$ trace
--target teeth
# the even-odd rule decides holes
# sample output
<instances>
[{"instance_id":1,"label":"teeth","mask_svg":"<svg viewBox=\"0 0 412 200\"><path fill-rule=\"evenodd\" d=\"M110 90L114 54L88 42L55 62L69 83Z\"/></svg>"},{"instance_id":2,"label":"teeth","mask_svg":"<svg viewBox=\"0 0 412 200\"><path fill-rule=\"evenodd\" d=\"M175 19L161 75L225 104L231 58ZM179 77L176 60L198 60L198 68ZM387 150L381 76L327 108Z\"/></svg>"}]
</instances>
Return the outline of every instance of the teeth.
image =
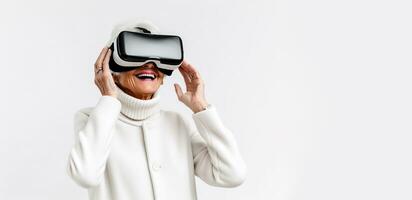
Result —
<instances>
[{"instance_id":1,"label":"teeth","mask_svg":"<svg viewBox=\"0 0 412 200\"><path fill-rule=\"evenodd\" d=\"M142 73L144 74L139 74L136 76L140 78L141 77L149 77L153 79L156 77L154 76L156 75L152 74Z\"/></svg>"}]
</instances>

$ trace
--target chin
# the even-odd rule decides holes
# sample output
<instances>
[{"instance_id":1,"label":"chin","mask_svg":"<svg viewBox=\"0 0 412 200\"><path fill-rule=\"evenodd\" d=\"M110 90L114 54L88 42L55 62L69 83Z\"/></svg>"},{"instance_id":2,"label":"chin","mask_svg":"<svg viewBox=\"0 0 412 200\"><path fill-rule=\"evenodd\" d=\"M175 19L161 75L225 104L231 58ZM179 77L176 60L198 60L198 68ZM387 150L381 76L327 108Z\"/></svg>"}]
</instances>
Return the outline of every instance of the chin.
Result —
<instances>
[{"instance_id":1,"label":"chin","mask_svg":"<svg viewBox=\"0 0 412 200\"><path fill-rule=\"evenodd\" d=\"M142 93L155 93L156 92L158 88L157 88L153 86L154 87L149 86L147 87L139 88L139 91Z\"/></svg>"}]
</instances>

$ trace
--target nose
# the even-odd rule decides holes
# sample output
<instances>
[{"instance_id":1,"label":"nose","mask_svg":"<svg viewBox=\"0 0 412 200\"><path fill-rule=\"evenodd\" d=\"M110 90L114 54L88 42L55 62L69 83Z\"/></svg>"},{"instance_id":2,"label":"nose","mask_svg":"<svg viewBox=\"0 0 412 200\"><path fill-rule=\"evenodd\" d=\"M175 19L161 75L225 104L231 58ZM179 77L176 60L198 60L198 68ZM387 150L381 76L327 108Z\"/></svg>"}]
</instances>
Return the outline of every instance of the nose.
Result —
<instances>
[{"instance_id":1,"label":"nose","mask_svg":"<svg viewBox=\"0 0 412 200\"><path fill-rule=\"evenodd\" d=\"M155 63L151 62L149 62L143 65L143 67L147 69L156 69L156 67L157 67Z\"/></svg>"}]
</instances>

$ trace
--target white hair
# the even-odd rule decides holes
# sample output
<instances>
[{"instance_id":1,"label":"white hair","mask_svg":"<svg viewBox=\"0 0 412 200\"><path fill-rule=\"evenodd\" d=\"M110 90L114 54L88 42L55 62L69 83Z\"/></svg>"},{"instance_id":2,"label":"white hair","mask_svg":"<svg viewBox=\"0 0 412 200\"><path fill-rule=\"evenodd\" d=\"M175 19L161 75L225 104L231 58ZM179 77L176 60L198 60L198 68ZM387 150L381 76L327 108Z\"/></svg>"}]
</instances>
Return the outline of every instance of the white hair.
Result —
<instances>
[{"instance_id":1,"label":"white hair","mask_svg":"<svg viewBox=\"0 0 412 200\"><path fill-rule=\"evenodd\" d=\"M138 28L141 28L146 29L152 33L157 34L159 34L159 28L150 21L146 19L138 18L137 19L133 19L125 20L114 25L110 38L105 46L110 47L111 45L115 39L121 31L125 31L125 30L129 31L138 32L142 32L144 31ZM112 71L112 74L116 75L120 75L121 72L116 72ZM165 82L167 78L166 74L163 79L164 83Z\"/></svg>"},{"instance_id":2,"label":"white hair","mask_svg":"<svg viewBox=\"0 0 412 200\"><path fill-rule=\"evenodd\" d=\"M138 28L141 28L146 29L152 33L157 34L159 34L159 28L150 21L145 19L135 19L131 20L128 20L115 24L112 31L110 38L105 46L110 47L111 45L115 39L121 31L128 31L139 32L143 32L144 31Z\"/></svg>"}]
</instances>

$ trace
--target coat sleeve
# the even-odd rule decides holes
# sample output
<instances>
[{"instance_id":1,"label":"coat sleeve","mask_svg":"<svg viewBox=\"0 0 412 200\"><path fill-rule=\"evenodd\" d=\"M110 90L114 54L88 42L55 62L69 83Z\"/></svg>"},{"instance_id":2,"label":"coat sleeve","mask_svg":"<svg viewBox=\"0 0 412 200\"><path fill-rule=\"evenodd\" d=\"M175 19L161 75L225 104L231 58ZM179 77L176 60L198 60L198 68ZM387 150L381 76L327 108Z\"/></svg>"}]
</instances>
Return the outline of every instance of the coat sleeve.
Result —
<instances>
[{"instance_id":1,"label":"coat sleeve","mask_svg":"<svg viewBox=\"0 0 412 200\"><path fill-rule=\"evenodd\" d=\"M224 126L218 114L214 105L210 105L208 109L192 114L193 119L197 130L192 131L191 137L191 141L194 164L195 175L199 177L209 185L221 187L235 187L241 185L244 181L246 177L246 173L247 169L245 163L240 154L234 137L231 131Z\"/></svg>"},{"instance_id":2,"label":"coat sleeve","mask_svg":"<svg viewBox=\"0 0 412 200\"><path fill-rule=\"evenodd\" d=\"M87 113L87 109L82 109L76 112L74 118L74 135L75 141L68 157L67 170L68 175L79 185L85 188L93 187L99 185L103 177L106 163L110 150L113 128L120 112L121 104L119 100L110 96L102 96L96 106Z\"/></svg>"}]
</instances>

